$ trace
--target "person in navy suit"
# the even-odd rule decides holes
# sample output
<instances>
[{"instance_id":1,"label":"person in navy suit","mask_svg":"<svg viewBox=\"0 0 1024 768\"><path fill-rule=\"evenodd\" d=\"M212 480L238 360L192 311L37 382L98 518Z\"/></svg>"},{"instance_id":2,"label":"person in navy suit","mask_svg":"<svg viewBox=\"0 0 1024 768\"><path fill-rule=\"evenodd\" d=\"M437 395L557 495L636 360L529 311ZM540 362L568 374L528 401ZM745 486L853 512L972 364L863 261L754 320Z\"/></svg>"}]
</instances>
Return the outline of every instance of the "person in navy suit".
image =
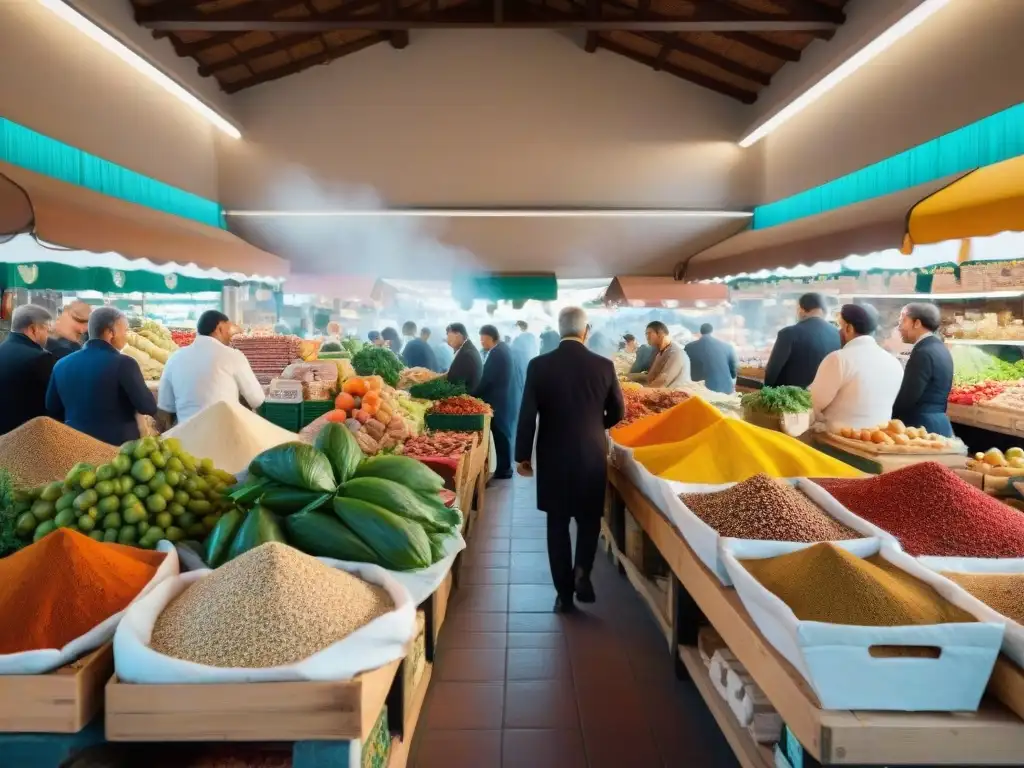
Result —
<instances>
[{"instance_id":1,"label":"person in navy suit","mask_svg":"<svg viewBox=\"0 0 1024 768\"><path fill-rule=\"evenodd\" d=\"M480 382L472 394L490 405L494 411L490 429L494 438L497 463L494 479L505 480L512 478L512 444L518 413L518 399L515 392L516 380L515 364L512 351L507 343L501 341L497 328L492 325L485 325L479 329L481 346L487 353Z\"/></svg>"},{"instance_id":2,"label":"person in navy suit","mask_svg":"<svg viewBox=\"0 0 1024 768\"><path fill-rule=\"evenodd\" d=\"M913 303L905 306L901 313L899 329L903 342L914 345L904 372L902 384L893 407L893 418L903 421L905 426L924 427L930 432L947 437L953 437L952 425L946 413L947 400L952 387L954 365L951 353L936 333L940 327L941 315L939 308L933 304Z\"/></svg>"},{"instance_id":3,"label":"person in navy suit","mask_svg":"<svg viewBox=\"0 0 1024 768\"><path fill-rule=\"evenodd\" d=\"M45 396L56 358L46 349L52 316L45 308L35 305L23 305L14 310L11 323L11 332L0 346L0 392L4 393L0 401L0 435L6 434L34 418L46 415Z\"/></svg>"},{"instance_id":4,"label":"person in navy suit","mask_svg":"<svg viewBox=\"0 0 1024 768\"><path fill-rule=\"evenodd\" d=\"M825 319L826 302L820 293L808 293L801 296L798 302L798 322L779 331L765 370L765 386L780 386L787 385L807 388L815 378L819 365L827 355L840 349L841 345L838 329Z\"/></svg>"},{"instance_id":5,"label":"person in navy suit","mask_svg":"<svg viewBox=\"0 0 1024 768\"><path fill-rule=\"evenodd\" d=\"M77 430L109 444L116 446L140 437L136 414L154 416L157 412L156 399L147 386L138 363L133 358L119 353L127 343L128 323L124 314L113 307L102 307L93 311L89 320L89 339L84 348L63 358L55 365L46 396L46 406L50 416Z\"/></svg>"},{"instance_id":6,"label":"person in navy suit","mask_svg":"<svg viewBox=\"0 0 1024 768\"><path fill-rule=\"evenodd\" d=\"M433 350L427 342L417 336L417 327L415 322L408 321L403 324L403 334L405 341L401 355L403 362L407 368L425 368L434 372L437 367L437 360Z\"/></svg>"},{"instance_id":7,"label":"person in navy suit","mask_svg":"<svg viewBox=\"0 0 1024 768\"><path fill-rule=\"evenodd\" d=\"M703 381L708 389L725 394L734 393L737 373L737 358L735 350L732 345L713 337L713 326L709 323L705 323L700 326L700 338L686 345L684 349L691 362L691 377L693 381Z\"/></svg>"}]
</instances>

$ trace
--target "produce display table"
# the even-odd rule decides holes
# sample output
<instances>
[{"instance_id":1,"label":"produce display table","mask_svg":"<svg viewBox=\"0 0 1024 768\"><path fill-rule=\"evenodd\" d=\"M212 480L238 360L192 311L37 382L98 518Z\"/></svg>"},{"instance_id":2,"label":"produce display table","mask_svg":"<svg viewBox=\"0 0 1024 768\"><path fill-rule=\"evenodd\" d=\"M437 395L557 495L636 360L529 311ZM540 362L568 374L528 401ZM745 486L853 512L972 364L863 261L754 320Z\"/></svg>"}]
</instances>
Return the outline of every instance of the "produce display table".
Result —
<instances>
[{"instance_id":1,"label":"produce display table","mask_svg":"<svg viewBox=\"0 0 1024 768\"><path fill-rule=\"evenodd\" d=\"M939 463L952 469L963 469L966 465L966 452L954 453L941 453L937 452L919 453L879 453L855 447L847 440L837 440L824 433L812 435L811 445L818 450L841 461L869 474L882 474L913 464L930 461Z\"/></svg>"},{"instance_id":2,"label":"produce display table","mask_svg":"<svg viewBox=\"0 0 1024 768\"><path fill-rule=\"evenodd\" d=\"M890 765L1020 765L1024 759L1024 722L999 703L986 699L977 713L915 713L821 710L811 689L796 670L770 645L754 624L734 590L723 587L717 578L703 565L680 534L637 487L618 470L609 465L609 501L606 507L607 527L614 549L622 550L627 510L667 563L673 577L670 592L671 648L678 677L692 677L744 768L774 765L767 747L756 744L723 707L718 695L703 678L707 675L695 649L700 625L710 623L765 694L806 753L823 764L873 766Z\"/></svg>"}]
</instances>

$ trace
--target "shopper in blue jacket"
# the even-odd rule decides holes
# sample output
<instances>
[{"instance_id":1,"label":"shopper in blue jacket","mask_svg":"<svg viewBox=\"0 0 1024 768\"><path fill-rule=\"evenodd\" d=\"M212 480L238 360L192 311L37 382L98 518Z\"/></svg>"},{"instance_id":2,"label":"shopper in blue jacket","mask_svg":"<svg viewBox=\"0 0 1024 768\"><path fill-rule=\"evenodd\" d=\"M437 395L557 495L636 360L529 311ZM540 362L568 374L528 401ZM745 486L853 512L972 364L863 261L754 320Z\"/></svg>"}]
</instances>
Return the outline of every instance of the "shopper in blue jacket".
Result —
<instances>
[{"instance_id":1,"label":"shopper in blue jacket","mask_svg":"<svg viewBox=\"0 0 1024 768\"><path fill-rule=\"evenodd\" d=\"M124 313L111 307L102 307L93 311L89 320L89 340L83 349L59 360L54 367L46 398L46 407L52 417L83 433L115 446L140 437L136 414L153 415L157 412L156 398L147 387L138 363L132 357L120 354L127 342L128 324Z\"/></svg>"}]
</instances>

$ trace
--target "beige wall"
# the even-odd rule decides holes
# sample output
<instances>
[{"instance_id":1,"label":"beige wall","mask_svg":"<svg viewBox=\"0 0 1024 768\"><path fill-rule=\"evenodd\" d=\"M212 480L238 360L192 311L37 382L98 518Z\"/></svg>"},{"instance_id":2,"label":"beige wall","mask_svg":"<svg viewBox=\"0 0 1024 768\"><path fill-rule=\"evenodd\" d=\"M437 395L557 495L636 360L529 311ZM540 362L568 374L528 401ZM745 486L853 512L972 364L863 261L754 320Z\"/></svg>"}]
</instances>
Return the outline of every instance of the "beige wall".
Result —
<instances>
[{"instance_id":1,"label":"beige wall","mask_svg":"<svg viewBox=\"0 0 1024 768\"><path fill-rule=\"evenodd\" d=\"M0 115L52 137L136 171L207 198L218 198L215 130L205 120L134 69L31 0L0 0ZM166 41L155 41L137 28L132 33L126 8L128 0L80 0L78 6L99 8L107 19L136 37L136 46L162 66L212 99L219 98L210 86L178 63Z\"/></svg>"},{"instance_id":2,"label":"beige wall","mask_svg":"<svg viewBox=\"0 0 1024 768\"><path fill-rule=\"evenodd\" d=\"M764 202L773 201L829 181L1006 108L1024 100L1024 3L1020 0L954 0L916 30L762 141L765 173ZM918 0L850 0L847 25L830 42L811 45L798 64L787 65L759 101L749 123L750 128L862 46Z\"/></svg>"},{"instance_id":3,"label":"beige wall","mask_svg":"<svg viewBox=\"0 0 1024 768\"><path fill-rule=\"evenodd\" d=\"M320 208L350 205L489 206L513 205L732 208L751 206L758 196L760 181L756 154L741 152L733 142L747 120L742 104L606 52L585 54L580 41L551 31L414 31L409 48L399 51L382 44L325 66L243 92L236 97L237 111L245 126L245 140L221 151L221 198L227 208ZM576 219L572 223L500 222L446 225L399 238L403 251L409 239L438 238L492 267L510 269L583 265L581 272L612 274L634 261L646 271L670 271L678 248L709 229L689 222L667 237L665 227L615 226L614 249L605 236L611 229ZM379 249L371 225L339 226L316 237L303 237L296 224L260 228L272 246L300 262L304 270L329 269L339 254L395 252L393 233ZM363 268L405 271L406 262L359 261Z\"/></svg>"}]
</instances>

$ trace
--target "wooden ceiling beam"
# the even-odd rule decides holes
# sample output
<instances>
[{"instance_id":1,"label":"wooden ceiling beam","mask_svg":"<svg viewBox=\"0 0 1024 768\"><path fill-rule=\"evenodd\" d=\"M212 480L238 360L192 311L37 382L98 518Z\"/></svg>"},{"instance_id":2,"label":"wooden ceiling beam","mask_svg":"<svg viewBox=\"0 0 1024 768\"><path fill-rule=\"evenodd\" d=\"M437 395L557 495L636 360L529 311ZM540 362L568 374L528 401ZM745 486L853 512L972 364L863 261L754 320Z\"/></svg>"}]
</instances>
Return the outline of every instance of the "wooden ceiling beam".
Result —
<instances>
[{"instance_id":1,"label":"wooden ceiling beam","mask_svg":"<svg viewBox=\"0 0 1024 768\"><path fill-rule=\"evenodd\" d=\"M765 86L770 85L771 75L738 62L671 34L641 32L634 35L661 45L666 49L688 55L699 59L724 71L742 78Z\"/></svg>"},{"instance_id":2,"label":"wooden ceiling beam","mask_svg":"<svg viewBox=\"0 0 1024 768\"><path fill-rule=\"evenodd\" d=\"M790 14L798 14L810 17L815 17L841 25L846 21L846 14L840 9L811 0L769 0L772 4L781 8Z\"/></svg>"},{"instance_id":3,"label":"wooden ceiling beam","mask_svg":"<svg viewBox=\"0 0 1024 768\"><path fill-rule=\"evenodd\" d=\"M830 26L825 26L795 30L809 33L818 38L828 40L832 38L837 27L845 21L844 15L841 22L826 18L822 11L823 6L807 0L768 0L775 5L782 7L786 14L774 16L780 19L790 19L797 18L823 22L828 21ZM726 9L742 18L747 18L762 15L758 12L737 4L732 0L707 0L720 8Z\"/></svg>"},{"instance_id":4,"label":"wooden ceiling beam","mask_svg":"<svg viewBox=\"0 0 1024 768\"><path fill-rule=\"evenodd\" d=\"M208 77L236 66L247 65L254 60L270 54L286 51L295 45L318 39L319 35L296 33L281 36L265 44L256 46L237 53L227 58L208 64L199 64L198 73L204 77Z\"/></svg>"},{"instance_id":5,"label":"wooden ceiling beam","mask_svg":"<svg viewBox=\"0 0 1024 768\"><path fill-rule=\"evenodd\" d=\"M655 69L667 72L680 78L738 100L749 105L757 100L757 93L742 89L708 76L668 62L644 55L601 37L598 42L599 47Z\"/></svg>"},{"instance_id":6,"label":"wooden ceiling beam","mask_svg":"<svg viewBox=\"0 0 1024 768\"><path fill-rule=\"evenodd\" d=\"M340 46L326 47L320 53L305 57L260 73L252 77L236 82L221 85L222 89L230 94L258 85L292 75L315 66L326 64L340 58L362 50L378 43L384 42L389 40L387 34L375 33Z\"/></svg>"},{"instance_id":7,"label":"wooden ceiling beam","mask_svg":"<svg viewBox=\"0 0 1024 768\"><path fill-rule=\"evenodd\" d=\"M349 5L308 16L280 18L276 13L305 6L296 0L267 0L259 4L248 4L208 13L182 6L147 8L139 9L135 16L138 24L152 29L176 31L188 30L213 32L257 30L282 33L321 32L343 29L365 29L387 31L422 28L458 28L489 27L604 30L611 31L777 31L832 32L836 25L832 22L792 15L768 14L738 10L728 5L698 5L696 13L686 17L637 18L638 7L628 6L633 18L621 19L574 17L538 21L529 17L532 4L472 6L458 18L437 19L422 13L410 14L407 9L397 9L391 14L384 8L380 14L353 15ZM502 9L500 20L494 11Z\"/></svg>"},{"instance_id":8,"label":"wooden ceiling beam","mask_svg":"<svg viewBox=\"0 0 1024 768\"><path fill-rule=\"evenodd\" d=\"M715 31L713 34L741 45L763 54L782 61L795 62L799 61L801 57L801 51L765 39L749 32L731 32Z\"/></svg>"}]
</instances>

